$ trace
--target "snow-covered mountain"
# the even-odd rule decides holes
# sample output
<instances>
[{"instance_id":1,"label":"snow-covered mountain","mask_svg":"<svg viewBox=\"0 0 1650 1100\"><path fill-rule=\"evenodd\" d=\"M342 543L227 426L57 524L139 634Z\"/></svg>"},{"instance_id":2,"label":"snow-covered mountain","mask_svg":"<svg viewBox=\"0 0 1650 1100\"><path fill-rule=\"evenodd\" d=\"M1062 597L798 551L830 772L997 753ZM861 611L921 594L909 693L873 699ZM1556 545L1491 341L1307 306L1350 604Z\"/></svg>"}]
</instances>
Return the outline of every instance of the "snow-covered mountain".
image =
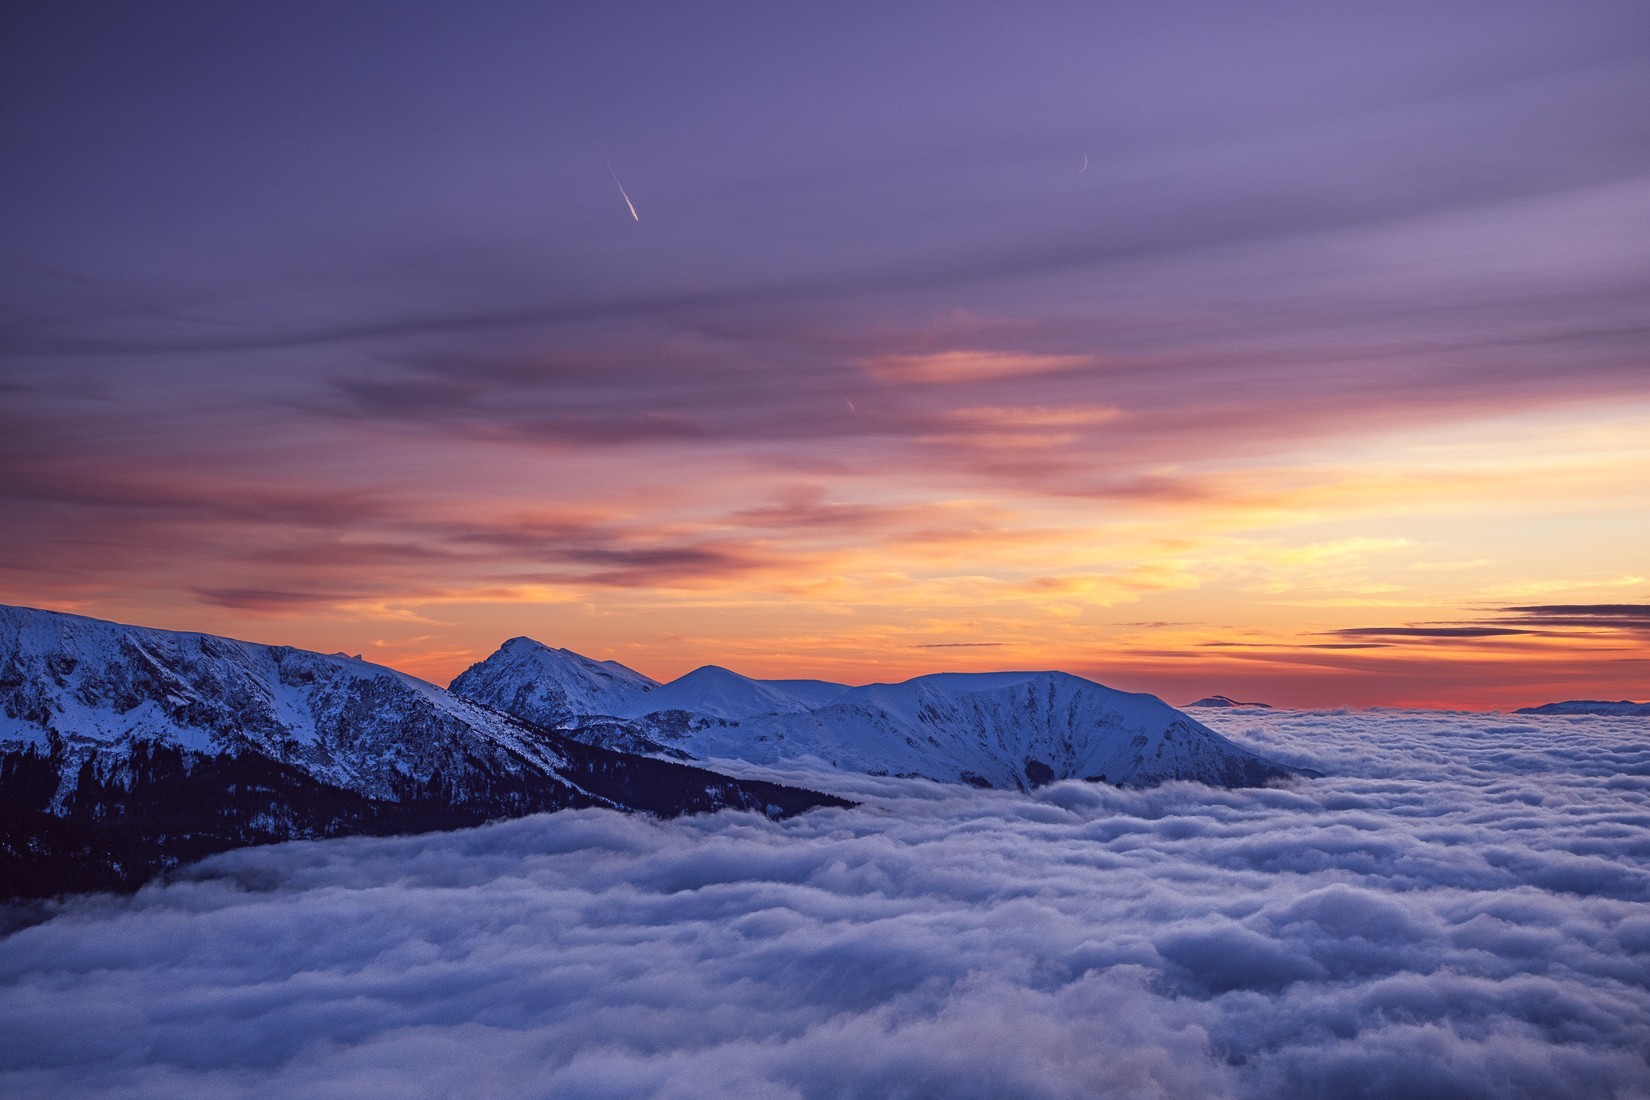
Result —
<instances>
[{"instance_id":1,"label":"snow-covered mountain","mask_svg":"<svg viewBox=\"0 0 1650 1100\"><path fill-rule=\"evenodd\" d=\"M659 687L659 683L615 661L599 662L565 649L554 649L522 636L510 639L486 661L475 664L452 682L450 691L462 697L483 700L508 713L549 728L581 725L595 717L618 715L625 707Z\"/></svg>"},{"instance_id":2,"label":"snow-covered mountain","mask_svg":"<svg viewBox=\"0 0 1650 1100\"><path fill-rule=\"evenodd\" d=\"M735 724L706 724L674 742L699 759L733 758L771 764L802 756L856 771L909 775L1002 788L1030 788L1061 779L1084 779L1138 787L1180 778L1224 786L1252 786L1290 774L1150 696L1124 693L1060 671L980 674L947 673L853 689L826 705L806 712L745 716Z\"/></svg>"},{"instance_id":3,"label":"snow-covered mountain","mask_svg":"<svg viewBox=\"0 0 1650 1100\"><path fill-rule=\"evenodd\" d=\"M520 636L505 642L497 652L461 673L449 686L450 692L550 728L578 727L599 719L638 718L648 714L681 711L709 717L738 717L751 714L802 712L825 704L850 689L847 685L815 680L758 680L709 664L664 685L615 661L598 662L566 649L552 647Z\"/></svg>"},{"instance_id":4,"label":"snow-covered mountain","mask_svg":"<svg viewBox=\"0 0 1650 1100\"><path fill-rule=\"evenodd\" d=\"M1150 695L1124 693L1060 671L929 675L901 683L850 687L818 681L762 681L710 666L628 699L610 699L608 717L565 730L575 738L706 761L744 761L772 766L793 762L872 773L920 776L948 782L1023 789L1074 777L1137 787L1180 778L1225 786L1256 786L1294 773L1244 749ZM454 691L486 681L489 691L472 697L504 710L531 686L477 672L504 656L502 650L455 681Z\"/></svg>"},{"instance_id":5,"label":"snow-covered mountain","mask_svg":"<svg viewBox=\"0 0 1650 1100\"><path fill-rule=\"evenodd\" d=\"M295 767L319 781L375 798L394 799L407 782L428 782L439 772L457 777L466 765L517 773L527 769L553 775L566 761L546 741L530 736L518 722L407 675L355 658L238 641L209 635L132 627L60 613L5 607L0 618L0 745L46 747L55 733L73 754L91 748L117 749L137 741L168 744L197 753L253 750Z\"/></svg>"},{"instance_id":6,"label":"snow-covered mountain","mask_svg":"<svg viewBox=\"0 0 1650 1100\"><path fill-rule=\"evenodd\" d=\"M1650 702L1583 700L1570 700L1517 709L1516 714L1568 715L1593 715L1650 717Z\"/></svg>"},{"instance_id":7,"label":"snow-covered mountain","mask_svg":"<svg viewBox=\"0 0 1650 1100\"><path fill-rule=\"evenodd\" d=\"M91 885L129 885L174 860L244 843L353 832L446 827L565 807L602 806L670 814L738 807L782 815L837 799L590 746L399 672L352 657L125 625L54 612L0 606L0 867L10 877L39 870L48 885L72 861L99 863L107 873ZM652 682L631 674L621 692L645 693ZM621 675L591 661L591 678Z\"/></svg>"},{"instance_id":8,"label":"snow-covered mountain","mask_svg":"<svg viewBox=\"0 0 1650 1100\"><path fill-rule=\"evenodd\" d=\"M718 666L711 665L698 668L660 687L650 695L631 698L610 712L618 716L636 718L647 714L677 711L718 718L739 718L752 715L803 713L830 702L849 690L849 686L814 680L756 680Z\"/></svg>"}]
</instances>

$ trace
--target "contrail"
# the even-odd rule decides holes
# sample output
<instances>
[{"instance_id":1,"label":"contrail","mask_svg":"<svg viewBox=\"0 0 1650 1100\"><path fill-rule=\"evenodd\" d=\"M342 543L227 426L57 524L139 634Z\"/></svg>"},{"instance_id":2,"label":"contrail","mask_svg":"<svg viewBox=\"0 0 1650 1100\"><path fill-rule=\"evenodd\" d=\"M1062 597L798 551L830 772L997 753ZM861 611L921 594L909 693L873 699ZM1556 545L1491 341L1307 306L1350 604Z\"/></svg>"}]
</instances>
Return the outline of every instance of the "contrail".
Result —
<instances>
[{"instance_id":1,"label":"contrail","mask_svg":"<svg viewBox=\"0 0 1650 1100\"><path fill-rule=\"evenodd\" d=\"M1086 153L1083 158L1083 163L1077 174L1082 174L1088 166L1089 159Z\"/></svg>"},{"instance_id":2,"label":"contrail","mask_svg":"<svg viewBox=\"0 0 1650 1100\"><path fill-rule=\"evenodd\" d=\"M633 204L618 178L609 158L604 154L604 159L615 182L630 212L635 220L639 222L639 216Z\"/></svg>"}]
</instances>

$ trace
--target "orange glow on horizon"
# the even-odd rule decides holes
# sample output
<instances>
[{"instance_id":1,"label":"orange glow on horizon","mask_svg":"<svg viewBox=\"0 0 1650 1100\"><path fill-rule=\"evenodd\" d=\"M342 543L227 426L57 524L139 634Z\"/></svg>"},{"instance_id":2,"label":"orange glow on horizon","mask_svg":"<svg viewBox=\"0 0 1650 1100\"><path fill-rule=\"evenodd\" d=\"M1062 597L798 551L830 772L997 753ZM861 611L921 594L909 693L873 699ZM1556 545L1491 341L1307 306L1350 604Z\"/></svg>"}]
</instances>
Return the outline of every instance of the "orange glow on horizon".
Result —
<instances>
[{"instance_id":1,"label":"orange glow on horizon","mask_svg":"<svg viewBox=\"0 0 1650 1100\"><path fill-rule=\"evenodd\" d=\"M26 591L14 582L9 599L127 621L357 653L442 683L518 633L667 679L712 662L758 676L880 681L944 670L1058 668L1171 699L1219 693L1290 705L1432 705L1502 708L1582 695L1644 696L1646 633L1601 623L1487 637L1468 634L1516 604L1631 604L1650 600L1640 548L1650 543L1650 513L1639 504L1650 455L1650 410L1637 408L1384 434L1298 455L1129 467L1128 480L1092 490L1085 483L1109 472L1103 448L1128 417L1107 404L985 403L969 400L935 419L956 428L943 454L986 456L1011 439L1088 456L1084 463L977 471L923 467L800 472L729 453L699 466L705 476L660 482L658 463L592 465L591 458L537 457L486 440L456 451L446 480L429 468L421 496L363 511L346 540L318 523L266 532L256 511L242 510L203 538L197 556L143 563L142 585L106 567ZM943 390L946 373L996 377L1076 366L1061 357L1013 357L898 367ZM551 508L538 496L544 476L569 487ZM1432 636L1337 631L1444 630ZM276 508L300 505L270 488ZM179 536L198 537L184 513Z\"/></svg>"}]
</instances>

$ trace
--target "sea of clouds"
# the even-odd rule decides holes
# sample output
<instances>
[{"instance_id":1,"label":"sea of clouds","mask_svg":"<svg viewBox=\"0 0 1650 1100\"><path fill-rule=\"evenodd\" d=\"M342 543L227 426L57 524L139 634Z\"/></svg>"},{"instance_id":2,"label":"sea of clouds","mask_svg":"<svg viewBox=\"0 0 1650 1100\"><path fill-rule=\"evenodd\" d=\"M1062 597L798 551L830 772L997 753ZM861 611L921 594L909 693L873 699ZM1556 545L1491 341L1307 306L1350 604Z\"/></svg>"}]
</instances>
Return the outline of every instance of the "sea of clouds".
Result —
<instances>
[{"instance_id":1,"label":"sea of clouds","mask_svg":"<svg viewBox=\"0 0 1650 1100\"><path fill-rule=\"evenodd\" d=\"M593 810L540 816L449 834L297 844L223 854L131 899L83 898L0 941L0 1088L6 1096L760 1098L1393 1097L1650 1097L1650 724L1641 719L1516 717L1414 712L1244 712L1210 720L1256 750L1327 774L1285 790L1220 791L1180 783L1142 792L1067 782L1027 796L869 777L817 776L866 803L776 823L740 813L664 822Z\"/></svg>"}]
</instances>

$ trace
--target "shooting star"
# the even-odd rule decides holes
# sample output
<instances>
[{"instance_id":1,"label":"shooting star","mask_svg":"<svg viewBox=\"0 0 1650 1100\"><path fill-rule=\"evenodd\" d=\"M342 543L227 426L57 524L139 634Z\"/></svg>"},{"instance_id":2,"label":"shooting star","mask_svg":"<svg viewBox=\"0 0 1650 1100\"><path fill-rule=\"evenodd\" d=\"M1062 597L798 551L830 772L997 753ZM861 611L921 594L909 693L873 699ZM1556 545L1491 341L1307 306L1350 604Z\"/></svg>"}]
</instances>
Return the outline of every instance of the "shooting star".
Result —
<instances>
[{"instance_id":1,"label":"shooting star","mask_svg":"<svg viewBox=\"0 0 1650 1100\"><path fill-rule=\"evenodd\" d=\"M1087 169L1089 162L1089 157L1085 154L1083 157L1083 163L1077 174L1081 174Z\"/></svg>"},{"instance_id":2,"label":"shooting star","mask_svg":"<svg viewBox=\"0 0 1650 1100\"><path fill-rule=\"evenodd\" d=\"M610 174L614 179L619 191L635 221L639 222L639 216L633 204L614 170L610 160L604 152L604 160L609 168Z\"/></svg>"}]
</instances>

